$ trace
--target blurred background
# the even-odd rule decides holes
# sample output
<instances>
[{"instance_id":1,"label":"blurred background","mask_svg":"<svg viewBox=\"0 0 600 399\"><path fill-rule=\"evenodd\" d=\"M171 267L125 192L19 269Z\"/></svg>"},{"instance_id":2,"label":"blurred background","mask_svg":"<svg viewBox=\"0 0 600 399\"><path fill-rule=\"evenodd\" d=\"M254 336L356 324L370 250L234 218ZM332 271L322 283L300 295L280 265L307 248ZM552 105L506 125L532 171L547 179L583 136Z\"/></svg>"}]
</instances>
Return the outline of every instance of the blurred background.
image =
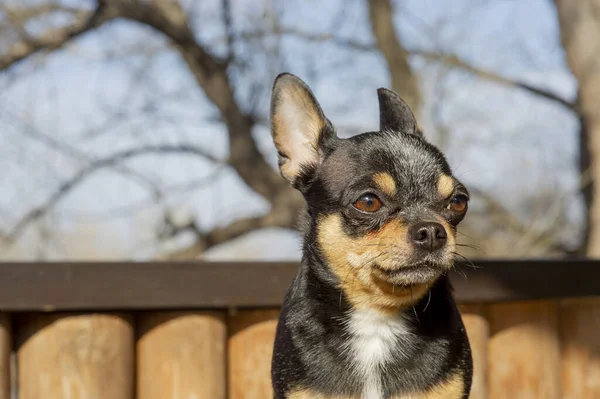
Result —
<instances>
[{"instance_id":1,"label":"blurred background","mask_svg":"<svg viewBox=\"0 0 600 399\"><path fill-rule=\"evenodd\" d=\"M389 87L400 93L416 111L427 138L446 153L455 173L472 192L472 204L461 230L465 256L514 258L600 255L600 205L594 184L600 177L600 73L600 1L535 0L397 0L347 1L216 0L212 1L126 0L81 1L71 0L1 0L0 11L0 260L90 260L213 259L295 260L300 258L300 237L293 227L303 201L279 176L267 118L273 77L288 70L308 82L342 138L378 128L377 87Z\"/></svg>"},{"instance_id":2,"label":"blurred background","mask_svg":"<svg viewBox=\"0 0 600 399\"><path fill-rule=\"evenodd\" d=\"M270 363L280 301L297 264L255 262L246 264L130 263L42 263L46 261L240 260L299 261L301 238L294 226L305 202L280 176L269 130L269 102L273 79L284 70L307 81L342 138L379 128L377 87L395 89L413 107L427 138L446 153L455 174L471 191L470 211L458 230L463 256L482 261L458 281L457 296L475 360L472 399L590 399L600 397L600 300L598 295L598 261L571 261L576 257L600 258L600 0L60 0L0 0L0 399L92 398L111 399L162 399L166 398L247 399L271 398ZM569 258L561 263L550 260L506 262L481 258Z\"/></svg>"}]
</instances>

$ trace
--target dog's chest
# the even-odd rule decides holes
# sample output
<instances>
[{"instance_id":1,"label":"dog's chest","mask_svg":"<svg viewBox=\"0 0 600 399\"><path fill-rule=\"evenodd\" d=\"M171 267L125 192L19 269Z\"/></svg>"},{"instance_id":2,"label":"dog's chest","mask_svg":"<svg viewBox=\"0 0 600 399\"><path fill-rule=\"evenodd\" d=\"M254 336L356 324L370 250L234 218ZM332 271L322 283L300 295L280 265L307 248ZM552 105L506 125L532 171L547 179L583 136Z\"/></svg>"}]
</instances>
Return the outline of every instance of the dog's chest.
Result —
<instances>
[{"instance_id":1,"label":"dog's chest","mask_svg":"<svg viewBox=\"0 0 600 399\"><path fill-rule=\"evenodd\" d=\"M402 355L402 343L411 334L405 319L400 316L391 316L372 310L357 310L350 315L348 330L350 337L348 343L353 365L353 371L360 380L364 381L362 399L383 399L382 379L382 372L391 361L394 356Z\"/></svg>"}]
</instances>

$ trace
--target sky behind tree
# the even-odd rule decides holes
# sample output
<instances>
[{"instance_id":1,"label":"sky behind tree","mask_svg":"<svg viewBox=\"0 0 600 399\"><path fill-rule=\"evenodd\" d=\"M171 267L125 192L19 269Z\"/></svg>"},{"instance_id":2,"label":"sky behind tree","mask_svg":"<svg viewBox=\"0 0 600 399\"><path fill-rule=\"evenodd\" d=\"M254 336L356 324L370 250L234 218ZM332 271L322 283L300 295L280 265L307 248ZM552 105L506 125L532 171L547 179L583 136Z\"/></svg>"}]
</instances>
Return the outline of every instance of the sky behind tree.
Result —
<instances>
[{"instance_id":1,"label":"sky behind tree","mask_svg":"<svg viewBox=\"0 0 600 399\"><path fill-rule=\"evenodd\" d=\"M0 140L0 157L6 176L0 183L0 229L8 232L28 210L44 204L65 180L75 176L87 161L141 145L194 143L220 160L228 155L228 138L214 106L208 101L179 56L161 35L139 24L118 19L52 54L27 60L0 75L0 119L4 128ZM515 88L499 85L458 70L449 70L415 55L410 61L418 73L424 100L422 122L427 137L443 148L460 179L493 194L517 214L531 212L521 204L541 191L573 197L569 209L570 223L580 223L583 217L578 191L576 118L556 105ZM70 193L59 201L41 223L24 231L17 246L12 246L3 256L62 258L92 257L145 259L183 244L191 238L185 234L165 242L158 239L160 220L166 207L175 220L195 219L198 225L208 229L237 218L267 211L268 203L244 185L234 171L199 158L179 155L148 155L127 161L123 167L138 171L161 189L155 193L144 181L121 174L116 169L102 169L87 176ZM240 0L231 2L233 26L237 34L250 39L239 41L234 53L242 62L230 72L243 105L265 119L253 132L261 150L275 167L276 157L267 126L270 84L278 72L289 71L302 77L311 86L325 111L343 137L378 128L376 88L391 85L385 64L378 52L361 49L373 43L364 2L330 2L325 6L314 0L275 3ZM410 1L398 1L394 24L407 49L457 54L477 66L551 90L568 99L574 99L577 85L566 66L554 9L549 1ZM233 246L212 250L217 257L296 258L300 255L297 234L276 230L254 234ZM216 55L227 55L219 2L198 2L184 1L197 35ZM277 38L268 35L270 9L279 15L279 27L293 33ZM49 24L61 24L60 17ZM341 40L327 40L332 35Z\"/></svg>"}]
</instances>

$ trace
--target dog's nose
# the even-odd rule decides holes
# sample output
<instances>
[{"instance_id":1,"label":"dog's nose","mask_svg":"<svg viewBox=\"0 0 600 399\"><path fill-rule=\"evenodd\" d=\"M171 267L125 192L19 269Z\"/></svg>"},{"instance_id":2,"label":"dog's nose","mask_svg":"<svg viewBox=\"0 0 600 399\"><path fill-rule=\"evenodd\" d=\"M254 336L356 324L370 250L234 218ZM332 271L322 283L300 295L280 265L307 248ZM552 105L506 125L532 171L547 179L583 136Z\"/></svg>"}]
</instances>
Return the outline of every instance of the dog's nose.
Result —
<instances>
[{"instance_id":1,"label":"dog's nose","mask_svg":"<svg viewBox=\"0 0 600 399\"><path fill-rule=\"evenodd\" d=\"M409 232L413 245L421 249L431 252L435 251L441 248L445 245L447 238L447 234L445 228L440 223L432 222L421 222L412 226Z\"/></svg>"}]
</instances>

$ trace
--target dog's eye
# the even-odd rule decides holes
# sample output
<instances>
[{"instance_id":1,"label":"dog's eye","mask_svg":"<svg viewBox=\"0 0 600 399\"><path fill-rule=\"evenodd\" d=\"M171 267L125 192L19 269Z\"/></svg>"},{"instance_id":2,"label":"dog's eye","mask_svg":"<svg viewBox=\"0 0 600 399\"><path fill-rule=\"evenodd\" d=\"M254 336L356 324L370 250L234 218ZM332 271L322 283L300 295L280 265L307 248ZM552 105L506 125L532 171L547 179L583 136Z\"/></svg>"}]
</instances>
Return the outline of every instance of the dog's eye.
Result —
<instances>
[{"instance_id":1,"label":"dog's eye","mask_svg":"<svg viewBox=\"0 0 600 399\"><path fill-rule=\"evenodd\" d=\"M463 194L459 194L452 198L452 199L448 207L451 211L458 213L464 212L466 210L468 202L468 198L464 195Z\"/></svg>"},{"instance_id":2,"label":"dog's eye","mask_svg":"<svg viewBox=\"0 0 600 399\"><path fill-rule=\"evenodd\" d=\"M378 211L383 206L379 198L373 194L363 194L353 205L355 208L361 211L370 213Z\"/></svg>"}]
</instances>

